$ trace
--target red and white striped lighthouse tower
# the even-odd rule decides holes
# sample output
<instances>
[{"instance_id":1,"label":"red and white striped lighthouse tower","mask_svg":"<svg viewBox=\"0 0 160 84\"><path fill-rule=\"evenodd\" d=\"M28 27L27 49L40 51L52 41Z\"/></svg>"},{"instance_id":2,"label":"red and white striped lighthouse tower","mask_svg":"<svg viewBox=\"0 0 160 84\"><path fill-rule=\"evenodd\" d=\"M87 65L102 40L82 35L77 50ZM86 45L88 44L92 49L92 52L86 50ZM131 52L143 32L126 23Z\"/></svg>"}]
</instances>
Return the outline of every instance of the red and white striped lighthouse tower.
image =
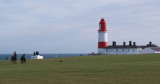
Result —
<instances>
[{"instance_id":1,"label":"red and white striped lighthouse tower","mask_svg":"<svg viewBox=\"0 0 160 84\"><path fill-rule=\"evenodd\" d=\"M105 49L104 48L108 46L108 39L107 34L106 21L104 19L103 17L99 23L98 37L98 53L102 53L105 54L104 51L105 53Z\"/></svg>"}]
</instances>

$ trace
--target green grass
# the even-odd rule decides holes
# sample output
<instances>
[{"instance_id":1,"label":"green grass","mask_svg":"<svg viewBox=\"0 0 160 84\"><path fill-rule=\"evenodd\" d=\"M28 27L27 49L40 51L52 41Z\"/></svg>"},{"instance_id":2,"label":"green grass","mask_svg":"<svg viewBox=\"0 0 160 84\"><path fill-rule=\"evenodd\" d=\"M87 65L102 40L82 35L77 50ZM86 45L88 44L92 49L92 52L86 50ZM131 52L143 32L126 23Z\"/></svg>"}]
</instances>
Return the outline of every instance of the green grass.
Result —
<instances>
[{"instance_id":1,"label":"green grass","mask_svg":"<svg viewBox=\"0 0 160 84\"><path fill-rule=\"evenodd\" d=\"M9 61L1 61L0 64L0 84L160 84L160 54L149 54L147 55L116 55L96 56L82 56L80 57L62 58L47 59L41 60L27 60L27 64L20 64L20 61L16 64L11 64L11 62ZM64 62L58 62L62 60Z\"/></svg>"}]
</instances>

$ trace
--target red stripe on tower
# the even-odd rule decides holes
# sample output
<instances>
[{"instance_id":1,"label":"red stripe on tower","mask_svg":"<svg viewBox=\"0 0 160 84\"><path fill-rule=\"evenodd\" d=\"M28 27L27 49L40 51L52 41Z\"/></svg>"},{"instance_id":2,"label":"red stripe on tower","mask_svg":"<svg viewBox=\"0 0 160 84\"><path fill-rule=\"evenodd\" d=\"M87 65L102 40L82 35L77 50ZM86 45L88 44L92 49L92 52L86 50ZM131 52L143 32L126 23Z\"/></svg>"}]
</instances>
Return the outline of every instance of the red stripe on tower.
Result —
<instances>
[{"instance_id":1,"label":"red stripe on tower","mask_svg":"<svg viewBox=\"0 0 160 84\"><path fill-rule=\"evenodd\" d=\"M98 42L98 48L104 48L105 45L105 47L108 46L108 43L106 42Z\"/></svg>"},{"instance_id":2,"label":"red stripe on tower","mask_svg":"<svg viewBox=\"0 0 160 84\"><path fill-rule=\"evenodd\" d=\"M104 48L108 46L108 42L107 31L106 22L103 17L99 23L98 37L98 52L101 53L105 53L102 51L106 50Z\"/></svg>"}]
</instances>

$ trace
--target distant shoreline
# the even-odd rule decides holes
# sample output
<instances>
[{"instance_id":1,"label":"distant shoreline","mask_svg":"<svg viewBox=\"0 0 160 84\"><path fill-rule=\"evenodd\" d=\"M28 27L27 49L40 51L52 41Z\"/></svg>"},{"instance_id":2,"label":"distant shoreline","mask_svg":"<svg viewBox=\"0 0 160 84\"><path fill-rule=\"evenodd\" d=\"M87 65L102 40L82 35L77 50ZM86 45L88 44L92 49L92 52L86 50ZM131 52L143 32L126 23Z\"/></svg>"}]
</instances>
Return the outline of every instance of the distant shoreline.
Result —
<instances>
[{"instance_id":1,"label":"distant shoreline","mask_svg":"<svg viewBox=\"0 0 160 84\"><path fill-rule=\"evenodd\" d=\"M45 57L44 58L44 59L49 58L56 58L69 57L82 56L88 56L88 54L84 53L80 54L39 54ZM8 60L10 60L10 59L13 54L0 54L0 61L5 61L7 57ZM33 56L33 54L26 54L26 59L31 59L31 56ZM17 59L21 59L19 58L23 55L21 54L17 54Z\"/></svg>"}]
</instances>

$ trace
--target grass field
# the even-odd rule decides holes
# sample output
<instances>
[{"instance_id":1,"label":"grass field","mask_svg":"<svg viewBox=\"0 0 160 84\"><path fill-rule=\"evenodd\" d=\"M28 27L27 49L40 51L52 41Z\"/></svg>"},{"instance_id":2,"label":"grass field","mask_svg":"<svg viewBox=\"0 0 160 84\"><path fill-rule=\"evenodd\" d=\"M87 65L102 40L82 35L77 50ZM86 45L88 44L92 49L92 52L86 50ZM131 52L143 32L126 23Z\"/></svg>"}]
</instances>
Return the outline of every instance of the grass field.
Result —
<instances>
[{"instance_id":1,"label":"grass field","mask_svg":"<svg viewBox=\"0 0 160 84\"><path fill-rule=\"evenodd\" d=\"M20 61L16 64L11 64L11 62L9 61L1 61L0 64L0 84L160 84L160 54L149 54L147 55L121 55L91 56L72 57L70 58L56 58L52 59L36 60L27 60L27 64L20 64ZM62 60L64 62L58 62Z\"/></svg>"}]
</instances>

